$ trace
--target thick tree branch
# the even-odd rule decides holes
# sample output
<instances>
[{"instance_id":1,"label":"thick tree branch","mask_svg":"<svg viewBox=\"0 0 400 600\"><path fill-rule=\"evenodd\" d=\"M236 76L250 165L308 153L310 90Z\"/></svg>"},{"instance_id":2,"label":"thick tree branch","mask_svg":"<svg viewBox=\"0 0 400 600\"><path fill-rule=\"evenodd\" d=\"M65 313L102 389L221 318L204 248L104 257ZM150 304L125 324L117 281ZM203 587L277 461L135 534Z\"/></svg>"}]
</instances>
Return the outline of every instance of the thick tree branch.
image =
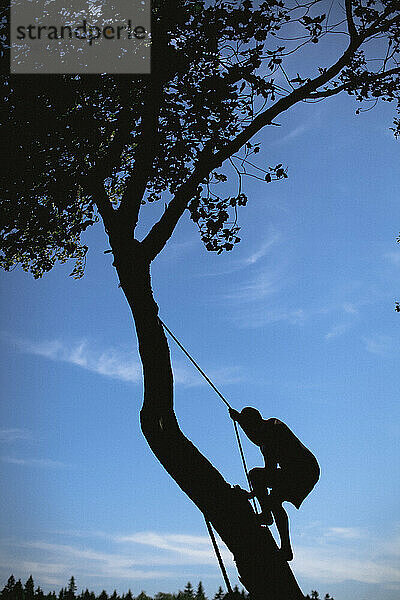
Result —
<instances>
[{"instance_id":1,"label":"thick tree branch","mask_svg":"<svg viewBox=\"0 0 400 600\"><path fill-rule=\"evenodd\" d=\"M122 152L125 146L129 143L131 135L132 118L131 107L125 105L121 110L115 123L115 134L103 157L98 160L94 166L92 172L94 177L99 176L103 181L106 177L111 176L114 168L119 166Z\"/></svg>"},{"instance_id":2,"label":"thick tree branch","mask_svg":"<svg viewBox=\"0 0 400 600\"><path fill-rule=\"evenodd\" d=\"M352 0L345 0L346 17L347 21L348 30L350 37L351 41L357 38L358 34L354 21L352 11Z\"/></svg>"},{"instance_id":3,"label":"thick tree branch","mask_svg":"<svg viewBox=\"0 0 400 600\"><path fill-rule=\"evenodd\" d=\"M137 223L140 206L151 173L153 162L159 146L157 133L159 116L162 99L162 90L165 80L159 71L156 75L150 78L145 95L145 102L139 136L136 141L137 145L135 152L135 163L133 172L128 181L118 211L133 233Z\"/></svg>"},{"instance_id":4,"label":"thick tree branch","mask_svg":"<svg viewBox=\"0 0 400 600\"><path fill-rule=\"evenodd\" d=\"M259 131L265 126L269 124L280 114L299 102L308 98L310 94L329 81L339 73L362 43L366 37L358 36L356 40L351 40L349 45L337 62L314 79L308 81L302 86L292 92L261 113L244 129L238 135L215 154L210 154L208 149L201 153L197 166L191 176L181 186L159 220L152 228L142 243L147 257L151 262L162 249L172 234L179 219L182 215L188 203L195 193L198 187L213 169L217 168L228 158L235 153Z\"/></svg>"},{"instance_id":5,"label":"thick tree branch","mask_svg":"<svg viewBox=\"0 0 400 600\"><path fill-rule=\"evenodd\" d=\"M86 192L92 196L104 223L106 232L110 232L115 225L115 218L116 214L108 198L103 182L103 178L98 177L95 173L93 173L82 178L81 182Z\"/></svg>"},{"instance_id":6,"label":"thick tree branch","mask_svg":"<svg viewBox=\"0 0 400 600\"><path fill-rule=\"evenodd\" d=\"M107 230L109 231L114 222L115 212L104 188L104 180L108 177L112 175L114 168L119 166L122 152L124 147L129 143L129 139L131 135L131 122L132 114L129 102L127 106L126 103L119 113L115 125L115 134L105 154L100 158L96 162L86 175L82 177L82 183L86 191L94 197L94 199ZM123 87L127 92L132 83L130 79Z\"/></svg>"}]
</instances>

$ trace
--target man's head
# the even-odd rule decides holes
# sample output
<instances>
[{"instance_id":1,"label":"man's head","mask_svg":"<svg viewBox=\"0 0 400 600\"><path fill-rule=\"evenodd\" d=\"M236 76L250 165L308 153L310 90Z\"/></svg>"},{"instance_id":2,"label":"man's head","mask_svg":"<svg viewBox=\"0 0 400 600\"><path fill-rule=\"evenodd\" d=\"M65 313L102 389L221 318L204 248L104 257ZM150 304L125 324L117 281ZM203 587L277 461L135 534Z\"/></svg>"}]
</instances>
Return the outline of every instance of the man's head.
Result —
<instances>
[{"instance_id":1,"label":"man's head","mask_svg":"<svg viewBox=\"0 0 400 600\"><path fill-rule=\"evenodd\" d=\"M242 418L247 422L252 423L260 423L262 419L260 412L256 409L252 407L246 407L242 409L241 413L240 413Z\"/></svg>"},{"instance_id":2,"label":"man's head","mask_svg":"<svg viewBox=\"0 0 400 600\"><path fill-rule=\"evenodd\" d=\"M241 410L240 416L240 423L242 427L245 431L248 436L254 443L258 443L258 439L260 432L260 428L262 424L263 420L261 414L257 409L250 407L246 407Z\"/></svg>"}]
</instances>

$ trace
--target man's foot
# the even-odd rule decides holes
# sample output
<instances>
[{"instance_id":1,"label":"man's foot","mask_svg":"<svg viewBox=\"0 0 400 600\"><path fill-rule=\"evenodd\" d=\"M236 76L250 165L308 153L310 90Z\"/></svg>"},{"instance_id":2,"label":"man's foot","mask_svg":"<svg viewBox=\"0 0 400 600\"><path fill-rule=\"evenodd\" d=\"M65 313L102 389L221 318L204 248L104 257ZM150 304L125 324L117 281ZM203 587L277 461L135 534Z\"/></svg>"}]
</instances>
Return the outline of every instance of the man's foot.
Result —
<instances>
[{"instance_id":1,"label":"man's foot","mask_svg":"<svg viewBox=\"0 0 400 600\"><path fill-rule=\"evenodd\" d=\"M293 552L291 548L290 547L288 548L281 548L279 551L279 553L283 560L289 562L293 560Z\"/></svg>"},{"instance_id":2,"label":"man's foot","mask_svg":"<svg viewBox=\"0 0 400 600\"><path fill-rule=\"evenodd\" d=\"M274 520L271 511L263 511L263 512L257 515L260 523L261 525L265 525L269 526L273 524Z\"/></svg>"}]
</instances>

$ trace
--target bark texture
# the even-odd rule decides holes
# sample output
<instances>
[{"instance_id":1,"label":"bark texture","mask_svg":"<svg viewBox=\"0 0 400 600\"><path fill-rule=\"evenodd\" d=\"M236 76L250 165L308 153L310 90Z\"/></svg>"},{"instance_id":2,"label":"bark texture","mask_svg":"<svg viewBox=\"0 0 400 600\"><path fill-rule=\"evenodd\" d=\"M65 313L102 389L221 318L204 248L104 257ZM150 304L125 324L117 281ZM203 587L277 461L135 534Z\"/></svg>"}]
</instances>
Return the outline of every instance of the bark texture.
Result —
<instances>
[{"instance_id":1,"label":"bark texture","mask_svg":"<svg viewBox=\"0 0 400 600\"><path fill-rule=\"evenodd\" d=\"M157 458L170 475L212 524L234 556L241 582L250 593L252 600L300 600L304 597L288 564L280 558L276 544L268 528L261 528L249 502L242 494L229 485L215 468L180 430L173 408L173 377L168 344L162 327L158 319L158 307L152 294L149 260L143 256L143 248L139 242L132 240L122 248L114 246L115 263L122 287L132 312L137 333L144 377L144 400L141 412L141 427L148 443Z\"/></svg>"}]
</instances>

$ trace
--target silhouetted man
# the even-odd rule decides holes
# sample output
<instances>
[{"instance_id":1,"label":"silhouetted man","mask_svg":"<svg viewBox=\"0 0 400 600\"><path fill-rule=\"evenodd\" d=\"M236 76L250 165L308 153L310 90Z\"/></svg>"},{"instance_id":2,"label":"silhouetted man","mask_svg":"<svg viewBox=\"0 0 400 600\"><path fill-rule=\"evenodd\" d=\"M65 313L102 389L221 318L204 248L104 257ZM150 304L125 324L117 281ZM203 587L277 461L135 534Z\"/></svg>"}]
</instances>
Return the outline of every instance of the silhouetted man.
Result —
<instances>
[{"instance_id":1,"label":"silhouetted man","mask_svg":"<svg viewBox=\"0 0 400 600\"><path fill-rule=\"evenodd\" d=\"M318 463L314 456L281 420L274 418L264 420L258 410L247 406L240 413L233 409L229 409L229 413L232 419L237 421L250 440L260 447L265 461L265 468L253 468L249 473L252 490L248 495L249 499L256 496L260 504L262 511L260 516L261 524L272 525L274 518L281 541L281 556L288 561L294 559L290 541L288 516L282 505L283 501L289 501L298 509L306 497L312 490L319 478L320 471ZM267 488L272 489L269 494Z\"/></svg>"}]
</instances>

